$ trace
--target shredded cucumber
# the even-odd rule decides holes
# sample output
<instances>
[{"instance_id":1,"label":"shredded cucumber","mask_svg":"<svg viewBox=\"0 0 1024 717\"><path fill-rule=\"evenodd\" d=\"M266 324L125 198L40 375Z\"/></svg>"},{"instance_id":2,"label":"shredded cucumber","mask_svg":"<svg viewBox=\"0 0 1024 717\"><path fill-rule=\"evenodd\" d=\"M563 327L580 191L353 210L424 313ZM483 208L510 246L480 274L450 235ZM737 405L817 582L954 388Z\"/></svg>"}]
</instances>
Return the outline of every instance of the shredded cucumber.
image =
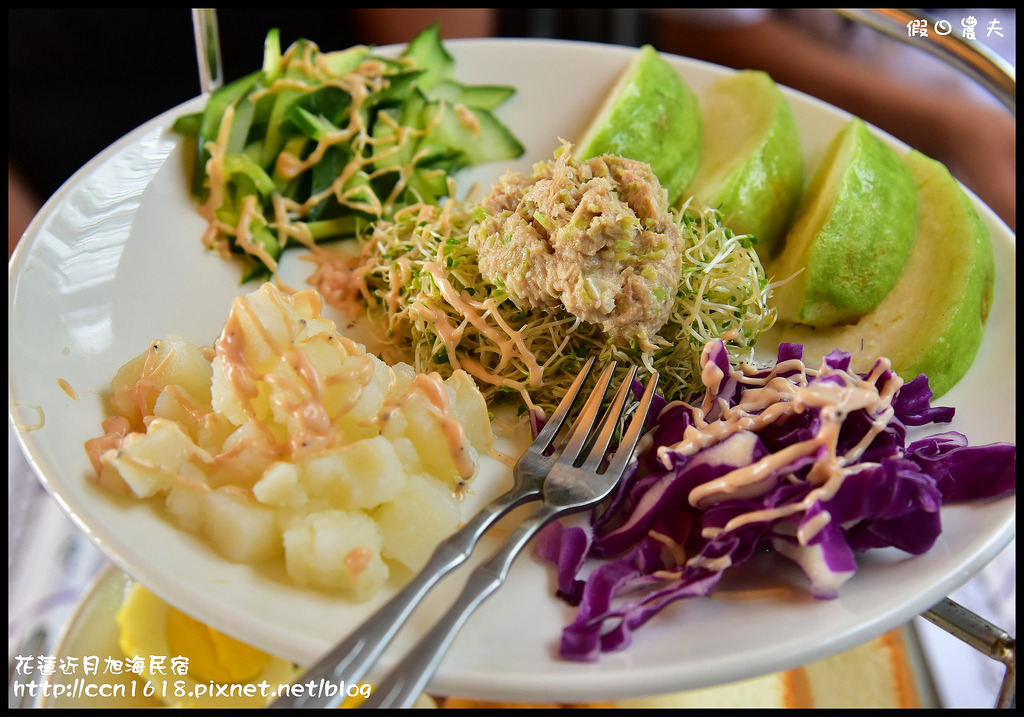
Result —
<instances>
[{"instance_id":1,"label":"shredded cucumber","mask_svg":"<svg viewBox=\"0 0 1024 717\"><path fill-rule=\"evenodd\" d=\"M173 128L196 141L192 193L201 201L200 212L209 222L205 244L245 263L244 279L265 278L276 271L281 252L290 245L307 245L356 236L375 222L390 219L396 210L409 204L437 204L448 195L448 177L463 167L521 156L524 147L491 112L515 91L509 87L467 86L454 79L454 61L444 48L436 24L423 31L396 57L384 56L362 46L325 54L310 40L300 39L282 54L276 29L267 34L262 68L213 92L201 113L180 117Z\"/></svg>"}]
</instances>

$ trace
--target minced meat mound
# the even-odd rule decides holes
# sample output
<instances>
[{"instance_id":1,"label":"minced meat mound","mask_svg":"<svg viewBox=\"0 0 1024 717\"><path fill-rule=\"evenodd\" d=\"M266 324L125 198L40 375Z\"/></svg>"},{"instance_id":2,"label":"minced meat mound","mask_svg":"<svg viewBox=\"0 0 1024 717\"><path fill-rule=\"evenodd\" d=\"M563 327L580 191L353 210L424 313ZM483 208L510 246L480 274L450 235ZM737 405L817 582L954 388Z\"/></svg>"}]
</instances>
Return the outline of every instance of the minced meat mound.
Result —
<instances>
[{"instance_id":1,"label":"minced meat mound","mask_svg":"<svg viewBox=\"0 0 1024 717\"><path fill-rule=\"evenodd\" d=\"M508 171L480 203L487 217L470 231L469 244L478 252L480 272L487 281L504 289L519 308L564 309L580 319L600 326L616 343L627 346L634 342L644 352L655 348L655 337L669 318L681 275L681 232L668 206L667 194L648 164L620 157L607 155L580 162L572 158L571 145L564 142L553 161L536 164L531 177Z\"/></svg>"}]
</instances>

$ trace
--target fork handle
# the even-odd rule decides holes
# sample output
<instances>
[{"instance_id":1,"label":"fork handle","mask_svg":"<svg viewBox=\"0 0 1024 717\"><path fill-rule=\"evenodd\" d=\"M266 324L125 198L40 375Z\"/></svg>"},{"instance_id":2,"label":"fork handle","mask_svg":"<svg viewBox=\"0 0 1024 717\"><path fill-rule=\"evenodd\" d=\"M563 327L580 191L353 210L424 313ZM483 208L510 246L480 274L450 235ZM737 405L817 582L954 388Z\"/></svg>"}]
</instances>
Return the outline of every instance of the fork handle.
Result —
<instances>
[{"instance_id":1,"label":"fork handle","mask_svg":"<svg viewBox=\"0 0 1024 717\"><path fill-rule=\"evenodd\" d=\"M500 549L486 562L477 567L470 575L462 592L454 604L435 626L394 669L385 681L375 687L366 701L359 705L360 708L408 708L419 696L436 670L458 632L477 607L503 584L515 558L541 528L564 510L547 505L543 505L513 531Z\"/></svg>"},{"instance_id":2,"label":"fork handle","mask_svg":"<svg viewBox=\"0 0 1024 717\"><path fill-rule=\"evenodd\" d=\"M537 491L513 491L503 495L484 508L458 531L438 545L425 566L409 583L351 635L329 652L303 674L301 682L324 680L335 683L354 684L365 676L426 593L443 577L467 559L481 537L494 522L518 505L537 495ZM278 699L269 706L273 708L296 708L337 707L346 696L340 689L338 694L332 697L305 695Z\"/></svg>"}]
</instances>

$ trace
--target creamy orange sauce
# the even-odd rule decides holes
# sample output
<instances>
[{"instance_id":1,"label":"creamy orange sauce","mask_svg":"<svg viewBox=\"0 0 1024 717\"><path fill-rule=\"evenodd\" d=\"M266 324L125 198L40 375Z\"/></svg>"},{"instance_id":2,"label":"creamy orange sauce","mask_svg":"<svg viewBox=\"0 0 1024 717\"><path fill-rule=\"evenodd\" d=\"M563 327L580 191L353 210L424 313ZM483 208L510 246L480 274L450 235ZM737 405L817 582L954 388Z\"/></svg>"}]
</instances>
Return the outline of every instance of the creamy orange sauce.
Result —
<instances>
[{"instance_id":1,"label":"creamy orange sauce","mask_svg":"<svg viewBox=\"0 0 1024 717\"><path fill-rule=\"evenodd\" d=\"M126 435L130 432L130 422L124 416L110 416L102 422L103 436L88 440L85 445L87 454L97 474L102 471L101 457L104 452L111 449L117 449Z\"/></svg>"},{"instance_id":2,"label":"creamy orange sauce","mask_svg":"<svg viewBox=\"0 0 1024 717\"><path fill-rule=\"evenodd\" d=\"M18 401L14 403L19 409L24 408L29 409L35 413L37 417L37 421L31 424L19 421L18 425L22 430L29 431L41 429L45 423L44 413L42 407L36 404L31 404Z\"/></svg>"},{"instance_id":3,"label":"creamy orange sauce","mask_svg":"<svg viewBox=\"0 0 1024 717\"><path fill-rule=\"evenodd\" d=\"M423 268L431 277L447 302L458 310L464 318L499 347L501 359L495 371L501 371L514 356L521 359L528 368L530 387L540 387L543 382L543 370L534 354L526 347L521 333L513 329L504 321L493 298L480 301L461 295L452 286L440 264L436 262L427 262ZM453 345L448 350L450 358L457 362ZM488 323L487 318L494 320L498 328Z\"/></svg>"},{"instance_id":4,"label":"creamy orange sauce","mask_svg":"<svg viewBox=\"0 0 1024 717\"><path fill-rule=\"evenodd\" d=\"M353 580L357 580L359 576L368 566L374 556L373 551L366 547L358 547L347 552L344 558L344 564L350 575Z\"/></svg>"},{"instance_id":5,"label":"creamy orange sauce","mask_svg":"<svg viewBox=\"0 0 1024 717\"><path fill-rule=\"evenodd\" d=\"M251 194L244 197L235 236L238 246L249 254L258 258L274 272L277 268L277 262L266 250L261 244L253 239L252 223L261 221L261 213L257 195Z\"/></svg>"},{"instance_id":6,"label":"creamy orange sauce","mask_svg":"<svg viewBox=\"0 0 1024 717\"><path fill-rule=\"evenodd\" d=\"M675 445L659 448L659 458L668 467L669 452L691 455L738 435L753 433L790 415L796 415L810 409L820 409L821 427L812 438L792 445L694 488L687 499L696 508L706 507L731 498L759 496L772 485L780 469L801 457L818 456L806 479L814 486L802 502L749 512L733 518L721 529L705 529L702 534L709 540L723 531L732 531L752 522L773 520L807 511L815 503L833 498L847 475L864 468L857 462L872 440L887 426L893 415L892 401L904 381L890 370L890 361L880 358L867 378L823 365L819 370L810 370L799 360L782 361L765 377L754 377L755 370L748 367L732 368L728 375L707 359L702 374L708 392L700 407L689 407L695 425L687 428L681 441ZM842 455L837 454L839 431L847 415L861 409L872 418L871 428L857 446ZM714 399L727 380L734 380L746 387L741 402L732 407ZM822 513L802 527L796 537L804 547L829 523L830 515ZM710 569L720 570L728 567L728 558L711 561L694 558ZM839 382L810 380L825 376L841 378ZM878 388L876 384L887 370L890 377ZM787 378L781 374L794 371L797 375Z\"/></svg>"},{"instance_id":7,"label":"creamy orange sauce","mask_svg":"<svg viewBox=\"0 0 1024 717\"><path fill-rule=\"evenodd\" d=\"M224 157L234 115L234 106L230 105L225 110L215 141L207 143L206 148L210 153L206 168L209 179L208 183L209 195L206 201L198 209L200 216L210 222L203 236L203 242L206 247L215 249L225 258L230 258L230 245L225 237L218 238L220 232L233 233L232 228L225 225L217 219L215 211L224 201L225 178Z\"/></svg>"},{"instance_id":8,"label":"creamy orange sauce","mask_svg":"<svg viewBox=\"0 0 1024 717\"><path fill-rule=\"evenodd\" d=\"M409 390L400 398L386 402L379 416L379 420L382 426L393 416L394 412L401 411L412 392L417 391L427 396L430 402L432 413L441 426L448 450L454 461L459 475L465 481L472 477L475 471L475 465L462 425L452 414L447 392L441 376L437 373L417 374L414 378Z\"/></svg>"},{"instance_id":9,"label":"creamy orange sauce","mask_svg":"<svg viewBox=\"0 0 1024 717\"><path fill-rule=\"evenodd\" d=\"M655 530L650 530L648 535L657 541L663 544L671 557L675 566L682 566L686 561L686 556L685 549L678 542Z\"/></svg>"},{"instance_id":10,"label":"creamy orange sauce","mask_svg":"<svg viewBox=\"0 0 1024 717\"><path fill-rule=\"evenodd\" d=\"M482 131L479 121L472 111L464 105L460 104L456 104L453 108L459 120L460 124L471 132L475 136L479 136Z\"/></svg>"},{"instance_id":11,"label":"creamy orange sauce","mask_svg":"<svg viewBox=\"0 0 1024 717\"><path fill-rule=\"evenodd\" d=\"M132 418L133 425L142 425L145 418L150 412L151 406L160 390L158 382L161 373L169 367L174 351L169 352L163 359L159 361L160 341L154 341L148 350L140 376L133 386L122 390L117 397L119 406L128 403L135 406L135 413Z\"/></svg>"},{"instance_id":12,"label":"creamy orange sauce","mask_svg":"<svg viewBox=\"0 0 1024 717\"><path fill-rule=\"evenodd\" d=\"M77 393L70 384L69 382L62 378L57 379L58 384L63 391L73 400L77 401L79 397Z\"/></svg>"}]
</instances>

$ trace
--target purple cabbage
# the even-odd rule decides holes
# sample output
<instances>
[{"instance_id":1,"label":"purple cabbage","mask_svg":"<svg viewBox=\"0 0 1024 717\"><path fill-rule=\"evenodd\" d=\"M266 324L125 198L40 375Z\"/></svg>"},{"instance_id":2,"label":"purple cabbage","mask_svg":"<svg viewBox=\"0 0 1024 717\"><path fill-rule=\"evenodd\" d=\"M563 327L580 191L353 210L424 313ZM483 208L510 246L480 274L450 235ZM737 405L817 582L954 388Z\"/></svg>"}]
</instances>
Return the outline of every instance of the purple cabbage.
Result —
<instances>
[{"instance_id":1,"label":"purple cabbage","mask_svg":"<svg viewBox=\"0 0 1024 717\"><path fill-rule=\"evenodd\" d=\"M563 630L559 655L569 660L594 661L604 652L624 649L631 643L632 633L668 605L681 599L708 596L727 569L736 567L766 548L795 561L805 573L813 596L829 600L856 570L856 553L889 546L916 556L932 548L941 531L940 507L945 503L998 498L1015 493L1015 445L969 446L964 435L949 430L906 445L907 427L951 422L953 408L932 407L927 378L922 375L902 385L891 401L892 415L845 473L838 490L817 490L823 481L812 472L828 456L826 444L806 444L822 427L821 410L806 408L756 430L735 432L719 443L685 453L675 449L689 429L695 426L694 408L683 403L661 404L649 430L651 445L603 508L585 524L551 524L537 541L537 553L556 567L559 597L578 608L574 621ZM709 423L740 403L751 387L731 365L723 342L714 342L704 351L705 376L719 370L722 381L713 383L703 404ZM736 470L797 445L809 446L804 451L759 474L749 487L691 505L691 491ZM781 344L775 366L747 374L762 379L772 372L792 382L844 382L844 376L804 374L801 345ZM836 455L844 455L861 443L876 417L855 409L844 416L836 440ZM824 359L826 369L849 373L851 355L835 351ZM893 374L879 365L876 386L881 390ZM582 578L588 560L596 566Z\"/></svg>"}]
</instances>

